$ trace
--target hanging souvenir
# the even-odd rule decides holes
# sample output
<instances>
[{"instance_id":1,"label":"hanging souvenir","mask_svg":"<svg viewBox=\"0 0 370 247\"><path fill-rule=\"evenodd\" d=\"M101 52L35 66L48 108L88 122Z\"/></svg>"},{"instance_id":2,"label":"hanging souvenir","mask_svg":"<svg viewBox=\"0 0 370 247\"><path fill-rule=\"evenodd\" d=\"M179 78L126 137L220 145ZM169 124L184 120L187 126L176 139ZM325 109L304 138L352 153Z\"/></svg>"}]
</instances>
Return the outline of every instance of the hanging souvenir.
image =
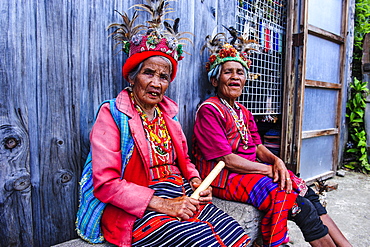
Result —
<instances>
[{"instance_id":1,"label":"hanging souvenir","mask_svg":"<svg viewBox=\"0 0 370 247\"><path fill-rule=\"evenodd\" d=\"M267 52L271 49L271 44L270 40L271 38L270 33L271 31L268 24L267 24L264 29L264 51Z\"/></svg>"},{"instance_id":2,"label":"hanging souvenir","mask_svg":"<svg viewBox=\"0 0 370 247\"><path fill-rule=\"evenodd\" d=\"M265 25L263 21L261 20L259 23L259 38L260 44L263 48L264 44L264 27Z\"/></svg>"},{"instance_id":3,"label":"hanging souvenir","mask_svg":"<svg viewBox=\"0 0 370 247\"><path fill-rule=\"evenodd\" d=\"M280 27L279 29L279 33L278 46L278 52L281 53L282 53L282 49L283 43L282 45L283 40L282 39L283 35L283 31Z\"/></svg>"},{"instance_id":4,"label":"hanging souvenir","mask_svg":"<svg viewBox=\"0 0 370 247\"><path fill-rule=\"evenodd\" d=\"M250 25L250 23L249 22L245 22L244 26L243 35L244 37L248 39L251 38L250 35L251 30Z\"/></svg>"},{"instance_id":5,"label":"hanging souvenir","mask_svg":"<svg viewBox=\"0 0 370 247\"><path fill-rule=\"evenodd\" d=\"M277 52L278 52L279 48L279 34L278 29L275 25L274 27L273 42L273 50Z\"/></svg>"}]
</instances>

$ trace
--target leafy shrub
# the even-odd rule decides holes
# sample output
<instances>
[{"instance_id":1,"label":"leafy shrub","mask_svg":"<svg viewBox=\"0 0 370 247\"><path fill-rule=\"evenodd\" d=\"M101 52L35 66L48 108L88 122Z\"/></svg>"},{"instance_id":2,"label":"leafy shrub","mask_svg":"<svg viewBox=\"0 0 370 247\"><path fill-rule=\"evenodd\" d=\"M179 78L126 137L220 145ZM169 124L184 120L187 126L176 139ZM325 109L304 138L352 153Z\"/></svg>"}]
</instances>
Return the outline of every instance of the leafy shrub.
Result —
<instances>
[{"instance_id":1,"label":"leafy shrub","mask_svg":"<svg viewBox=\"0 0 370 247\"><path fill-rule=\"evenodd\" d=\"M363 41L366 33L370 33L370 0L356 0L355 13L354 38L353 54L352 75L354 78L353 82L350 86L351 88L349 98L347 104L347 112L346 116L348 119L349 124L348 128L349 132L349 139L345 150L344 159L344 166L350 169L357 170L366 173L370 173L370 167L368 159L368 152L366 142L366 131L364 123L365 109L366 106L365 99L369 92L367 86L367 82L362 82L356 78L362 78L362 65Z\"/></svg>"},{"instance_id":2,"label":"leafy shrub","mask_svg":"<svg viewBox=\"0 0 370 247\"><path fill-rule=\"evenodd\" d=\"M347 144L345 157L348 162L343 165L350 169L357 170L366 173L370 172L370 165L368 161L367 147L366 142L366 133L364 123L365 108L366 106L365 98L369 93L367 86L367 82L360 81L355 77L353 83L350 85L351 89L350 93L350 97L347 103L347 112L346 116L349 122L349 140Z\"/></svg>"}]
</instances>

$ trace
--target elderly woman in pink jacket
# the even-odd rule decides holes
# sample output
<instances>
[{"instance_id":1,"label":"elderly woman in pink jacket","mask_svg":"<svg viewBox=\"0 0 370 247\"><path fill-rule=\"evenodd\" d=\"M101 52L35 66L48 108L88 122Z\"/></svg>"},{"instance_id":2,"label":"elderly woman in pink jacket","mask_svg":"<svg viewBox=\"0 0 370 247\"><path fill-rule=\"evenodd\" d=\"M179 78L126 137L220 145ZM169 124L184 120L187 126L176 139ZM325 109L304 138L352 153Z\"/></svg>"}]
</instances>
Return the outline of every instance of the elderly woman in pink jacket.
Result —
<instances>
[{"instance_id":1,"label":"elderly woman in pink jacket","mask_svg":"<svg viewBox=\"0 0 370 247\"><path fill-rule=\"evenodd\" d=\"M116 99L105 102L101 105L90 136L92 165L92 174L94 194L104 205L101 220L97 221L101 228L102 239L119 246L246 246L250 240L240 225L232 218L212 204L211 188L201 191L199 199L189 198L193 191L202 182L198 172L190 161L185 137L179 124L175 117L178 112L178 107L176 103L164 95L171 82L176 77L177 63L181 58L182 46L158 31L158 27L150 27L145 35L136 34L129 40L123 40L123 48L128 50L129 57L123 67L123 76L131 85L119 94ZM88 240L85 234L79 231L81 237Z\"/></svg>"}]
</instances>

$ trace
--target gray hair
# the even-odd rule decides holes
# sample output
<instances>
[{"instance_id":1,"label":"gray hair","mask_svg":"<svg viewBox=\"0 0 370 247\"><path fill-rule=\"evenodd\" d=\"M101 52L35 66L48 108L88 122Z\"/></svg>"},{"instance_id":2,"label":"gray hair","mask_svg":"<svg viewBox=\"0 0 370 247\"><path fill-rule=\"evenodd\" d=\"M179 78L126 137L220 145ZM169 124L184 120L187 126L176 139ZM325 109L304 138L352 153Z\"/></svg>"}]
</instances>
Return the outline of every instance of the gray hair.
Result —
<instances>
[{"instance_id":1,"label":"gray hair","mask_svg":"<svg viewBox=\"0 0 370 247\"><path fill-rule=\"evenodd\" d=\"M142 68L143 64L145 60L141 62L133 69L133 70L129 72L128 77L129 80L133 80L134 81ZM159 57L163 59L163 60L169 64L170 68L170 74L172 74L172 62L166 57L158 55L154 56L151 57Z\"/></svg>"},{"instance_id":2,"label":"gray hair","mask_svg":"<svg viewBox=\"0 0 370 247\"><path fill-rule=\"evenodd\" d=\"M221 74L221 65L223 64L220 64L218 65L208 73L208 78L211 83L211 78L216 78L217 81L219 81ZM248 71L243 65L243 67L244 73L247 77Z\"/></svg>"}]
</instances>

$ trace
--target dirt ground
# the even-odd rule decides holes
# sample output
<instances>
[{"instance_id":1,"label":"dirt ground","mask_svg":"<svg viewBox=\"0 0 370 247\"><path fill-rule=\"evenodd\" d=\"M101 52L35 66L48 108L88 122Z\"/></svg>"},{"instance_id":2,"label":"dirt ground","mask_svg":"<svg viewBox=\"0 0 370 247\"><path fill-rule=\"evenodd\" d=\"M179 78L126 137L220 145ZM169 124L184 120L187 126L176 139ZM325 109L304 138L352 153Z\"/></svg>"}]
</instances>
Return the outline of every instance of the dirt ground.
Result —
<instances>
[{"instance_id":1,"label":"dirt ground","mask_svg":"<svg viewBox=\"0 0 370 247\"><path fill-rule=\"evenodd\" d=\"M354 247L370 247L370 175L366 175L350 171L346 171L344 177L335 176L334 178L327 180L338 184L338 189L326 193L326 198L327 204L326 208L330 217L334 220L345 236ZM303 237L299 229L294 222L289 221L288 226L289 228L290 242L287 246L302 247L311 246L304 241Z\"/></svg>"}]
</instances>

